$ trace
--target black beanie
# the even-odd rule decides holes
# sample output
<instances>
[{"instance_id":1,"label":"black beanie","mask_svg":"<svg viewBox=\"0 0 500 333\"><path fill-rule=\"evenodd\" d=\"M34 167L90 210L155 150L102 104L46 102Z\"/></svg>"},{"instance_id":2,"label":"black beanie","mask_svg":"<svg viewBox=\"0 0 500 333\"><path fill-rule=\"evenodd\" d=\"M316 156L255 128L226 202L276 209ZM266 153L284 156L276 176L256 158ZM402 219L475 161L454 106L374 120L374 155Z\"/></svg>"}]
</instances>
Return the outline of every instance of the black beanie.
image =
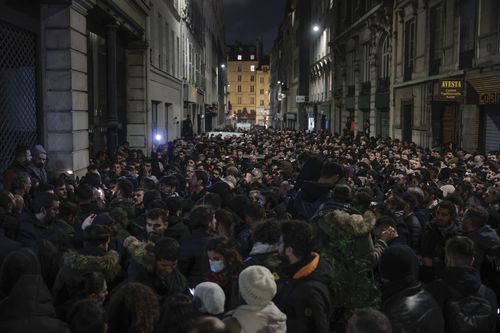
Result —
<instances>
[{"instance_id":1,"label":"black beanie","mask_svg":"<svg viewBox=\"0 0 500 333\"><path fill-rule=\"evenodd\" d=\"M379 260L379 270L381 277L390 281L401 280L411 276L416 278L418 265L417 256L411 248L407 246L392 246L385 249Z\"/></svg>"}]
</instances>

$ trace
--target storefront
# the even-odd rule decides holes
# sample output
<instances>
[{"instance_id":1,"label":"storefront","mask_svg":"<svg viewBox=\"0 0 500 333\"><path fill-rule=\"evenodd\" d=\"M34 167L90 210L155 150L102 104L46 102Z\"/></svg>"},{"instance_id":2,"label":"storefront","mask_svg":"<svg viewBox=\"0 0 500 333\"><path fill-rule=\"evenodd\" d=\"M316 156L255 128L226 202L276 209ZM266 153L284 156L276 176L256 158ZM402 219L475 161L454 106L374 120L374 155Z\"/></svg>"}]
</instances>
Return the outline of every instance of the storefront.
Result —
<instances>
[{"instance_id":1,"label":"storefront","mask_svg":"<svg viewBox=\"0 0 500 333\"><path fill-rule=\"evenodd\" d=\"M468 90L468 104L475 104L479 107L480 119L479 123L480 131L480 148L486 152L500 149L500 75L496 75L494 76L486 76L475 78L471 78L467 80Z\"/></svg>"}]
</instances>

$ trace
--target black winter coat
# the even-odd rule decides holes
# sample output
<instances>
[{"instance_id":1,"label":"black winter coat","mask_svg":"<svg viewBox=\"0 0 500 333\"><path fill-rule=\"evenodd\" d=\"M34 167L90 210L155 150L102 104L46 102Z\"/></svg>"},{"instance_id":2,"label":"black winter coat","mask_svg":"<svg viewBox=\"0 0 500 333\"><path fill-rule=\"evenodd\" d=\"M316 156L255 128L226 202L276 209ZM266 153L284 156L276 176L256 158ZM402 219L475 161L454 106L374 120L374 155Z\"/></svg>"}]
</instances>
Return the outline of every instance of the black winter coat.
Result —
<instances>
[{"instance_id":1,"label":"black winter coat","mask_svg":"<svg viewBox=\"0 0 500 333\"><path fill-rule=\"evenodd\" d=\"M393 333L444 333L444 320L439 306L430 293L423 289L420 283L403 280L402 281L390 282L383 287L383 300L382 311L389 319L392 325Z\"/></svg>"},{"instance_id":2,"label":"black winter coat","mask_svg":"<svg viewBox=\"0 0 500 333\"><path fill-rule=\"evenodd\" d=\"M490 226L486 224L478 229L466 235L469 238L474 242L475 254L475 260L474 265L476 268L480 268L483 261L485 255L491 248L495 247L500 246L500 238L496 232Z\"/></svg>"},{"instance_id":3,"label":"black winter coat","mask_svg":"<svg viewBox=\"0 0 500 333\"><path fill-rule=\"evenodd\" d=\"M464 297L475 294L477 293L482 284L480 274L478 270L472 267L447 267L438 275L441 278L425 286L425 289L431 293L445 314L446 303L450 300L455 299L455 295L457 291ZM494 291L485 286L484 297L490 303L492 311L492 324L494 324L496 315L497 301ZM488 332L494 332L496 328L492 327ZM455 333L448 330L446 332Z\"/></svg>"},{"instance_id":4,"label":"black winter coat","mask_svg":"<svg viewBox=\"0 0 500 333\"><path fill-rule=\"evenodd\" d=\"M179 268L182 274L188 279L189 287L193 288L199 283L207 281L210 273L209 261L206 249L206 246L209 240L215 236L213 236L205 230L199 229L195 229L192 234L191 238L188 239L181 242L180 255L178 261Z\"/></svg>"},{"instance_id":5,"label":"black winter coat","mask_svg":"<svg viewBox=\"0 0 500 333\"><path fill-rule=\"evenodd\" d=\"M66 325L61 321L57 319L55 311L51 301L50 293L44 283L41 275L24 275L18 281L8 296L0 302L0 332L17 333L35 332L40 333L64 333L66 330Z\"/></svg>"},{"instance_id":6,"label":"black winter coat","mask_svg":"<svg viewBox=\"0 0 500 333\"><path fill-rule=\"evenodd\" d=\"M287 316L287 333L329 333L329 325L332 308L328 286L331 280L331 267L320 257L319 262L316 268L306 276L298 278L291 278L284 282L278 286L278 292L274 300L279 309ZM313 260L311 256L308 260L295 264L290 272L292 276L303 267L311 264Z\"/></svg>"}]
</instances>

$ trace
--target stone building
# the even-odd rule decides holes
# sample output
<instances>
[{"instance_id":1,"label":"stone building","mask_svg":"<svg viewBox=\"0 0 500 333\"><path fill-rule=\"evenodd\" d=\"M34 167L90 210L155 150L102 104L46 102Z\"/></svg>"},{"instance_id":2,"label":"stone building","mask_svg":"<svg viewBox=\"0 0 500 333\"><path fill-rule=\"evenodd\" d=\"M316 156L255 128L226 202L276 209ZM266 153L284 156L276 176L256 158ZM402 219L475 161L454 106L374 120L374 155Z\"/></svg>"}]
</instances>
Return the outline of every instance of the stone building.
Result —
<instances>
[{"instance_id":1,"label":"stone building","mask_svg":"<svg viewBox=\"0 0 500 333\"><path fill-rule=\"evenodd\" d=\"M218 65L224 60L222 6L222 0L203 1L199 0L53 0L32 1L28 0L0 0L0 30L7 52L0 59L0 142L0 170L10 163L13 151L18 144L32 146L37 143L43 144L48 151L50 170L55 173L71 169L78 175L84 174L91 158L101 151L115 152L117 147L125 141L129 141L132 148L148 152L157 133L161 144L180 136L180 121L190 114L196 131L202 131L222 122L225 74L218 71Z\"/></svg>"},{"instance_id":2,"label":"stone building","mask_svg":"<svg viewBox=\"0 0 500 333\"><path fill-rule=\"evenodd\" d=\"M500 117L498 111L500 107L500 87L500 47L499 2L495 0L464 0L459 2L451 0L415 1L398 1L395 6L394 25L394 41L397 47L393 48L394 67L393 90L394 97L393 114L394 136L407 141L411 140L421 145L428 147L450 143L470 151L477 150L498 150L500 145Z\"/></svg>"}]
</instances>

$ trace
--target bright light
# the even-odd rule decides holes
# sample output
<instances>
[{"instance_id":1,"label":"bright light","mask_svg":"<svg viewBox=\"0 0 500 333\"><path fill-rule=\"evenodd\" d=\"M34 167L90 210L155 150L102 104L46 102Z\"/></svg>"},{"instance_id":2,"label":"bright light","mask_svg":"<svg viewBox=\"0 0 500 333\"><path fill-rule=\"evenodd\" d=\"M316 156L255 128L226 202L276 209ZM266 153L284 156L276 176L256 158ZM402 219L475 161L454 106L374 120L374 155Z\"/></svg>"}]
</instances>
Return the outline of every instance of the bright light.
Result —
<instances>
[{"instance_id":1,"label":"bright light","mask_svg":"<svg viewBox=\"0 0 500 333\"><path fill-rule=\"evenodd\" d=\"M281 81L276 82L279 84L281 84Z\"/></svg>"},{"instance_id":2,"label":"bright light","mask_svg":"<svg viewBox=\"0 0 500 333\"><path fill-rule=\"evenodd\" d=\"M314 24L313 29L314 32L318 32L320 29L321 28L317 25L315 25Z\"/></svg>"},{"instance_id":3,"label":"bright light","mask_svg":"<svg viewBox=\"0 0 500 333\"><path fill-rule=\"evenodd\" d=\"M221 64L221 68L225 68L225 64Z\"/></svg>"},{"instance_id":4,"label":"bright light","mask_svg":"<svg viewBox=\"0 0 500 333\"><path fill-rule=\"evenodd\" d=\"M66 172L68 175L72 175L73 173L73 171L71 170L66 170Z\"/></svg>"},{"instance_id":5,"label":"bright light","mask_svg":"<svg viewBox=\"0 0 500 333\"><path fill-rule=\"evenodd\" d=\"M155 137L156 142L157 141L161 141L162 139L162 135L160 134L156 134Z\"/></svg>"}]
</instances>

